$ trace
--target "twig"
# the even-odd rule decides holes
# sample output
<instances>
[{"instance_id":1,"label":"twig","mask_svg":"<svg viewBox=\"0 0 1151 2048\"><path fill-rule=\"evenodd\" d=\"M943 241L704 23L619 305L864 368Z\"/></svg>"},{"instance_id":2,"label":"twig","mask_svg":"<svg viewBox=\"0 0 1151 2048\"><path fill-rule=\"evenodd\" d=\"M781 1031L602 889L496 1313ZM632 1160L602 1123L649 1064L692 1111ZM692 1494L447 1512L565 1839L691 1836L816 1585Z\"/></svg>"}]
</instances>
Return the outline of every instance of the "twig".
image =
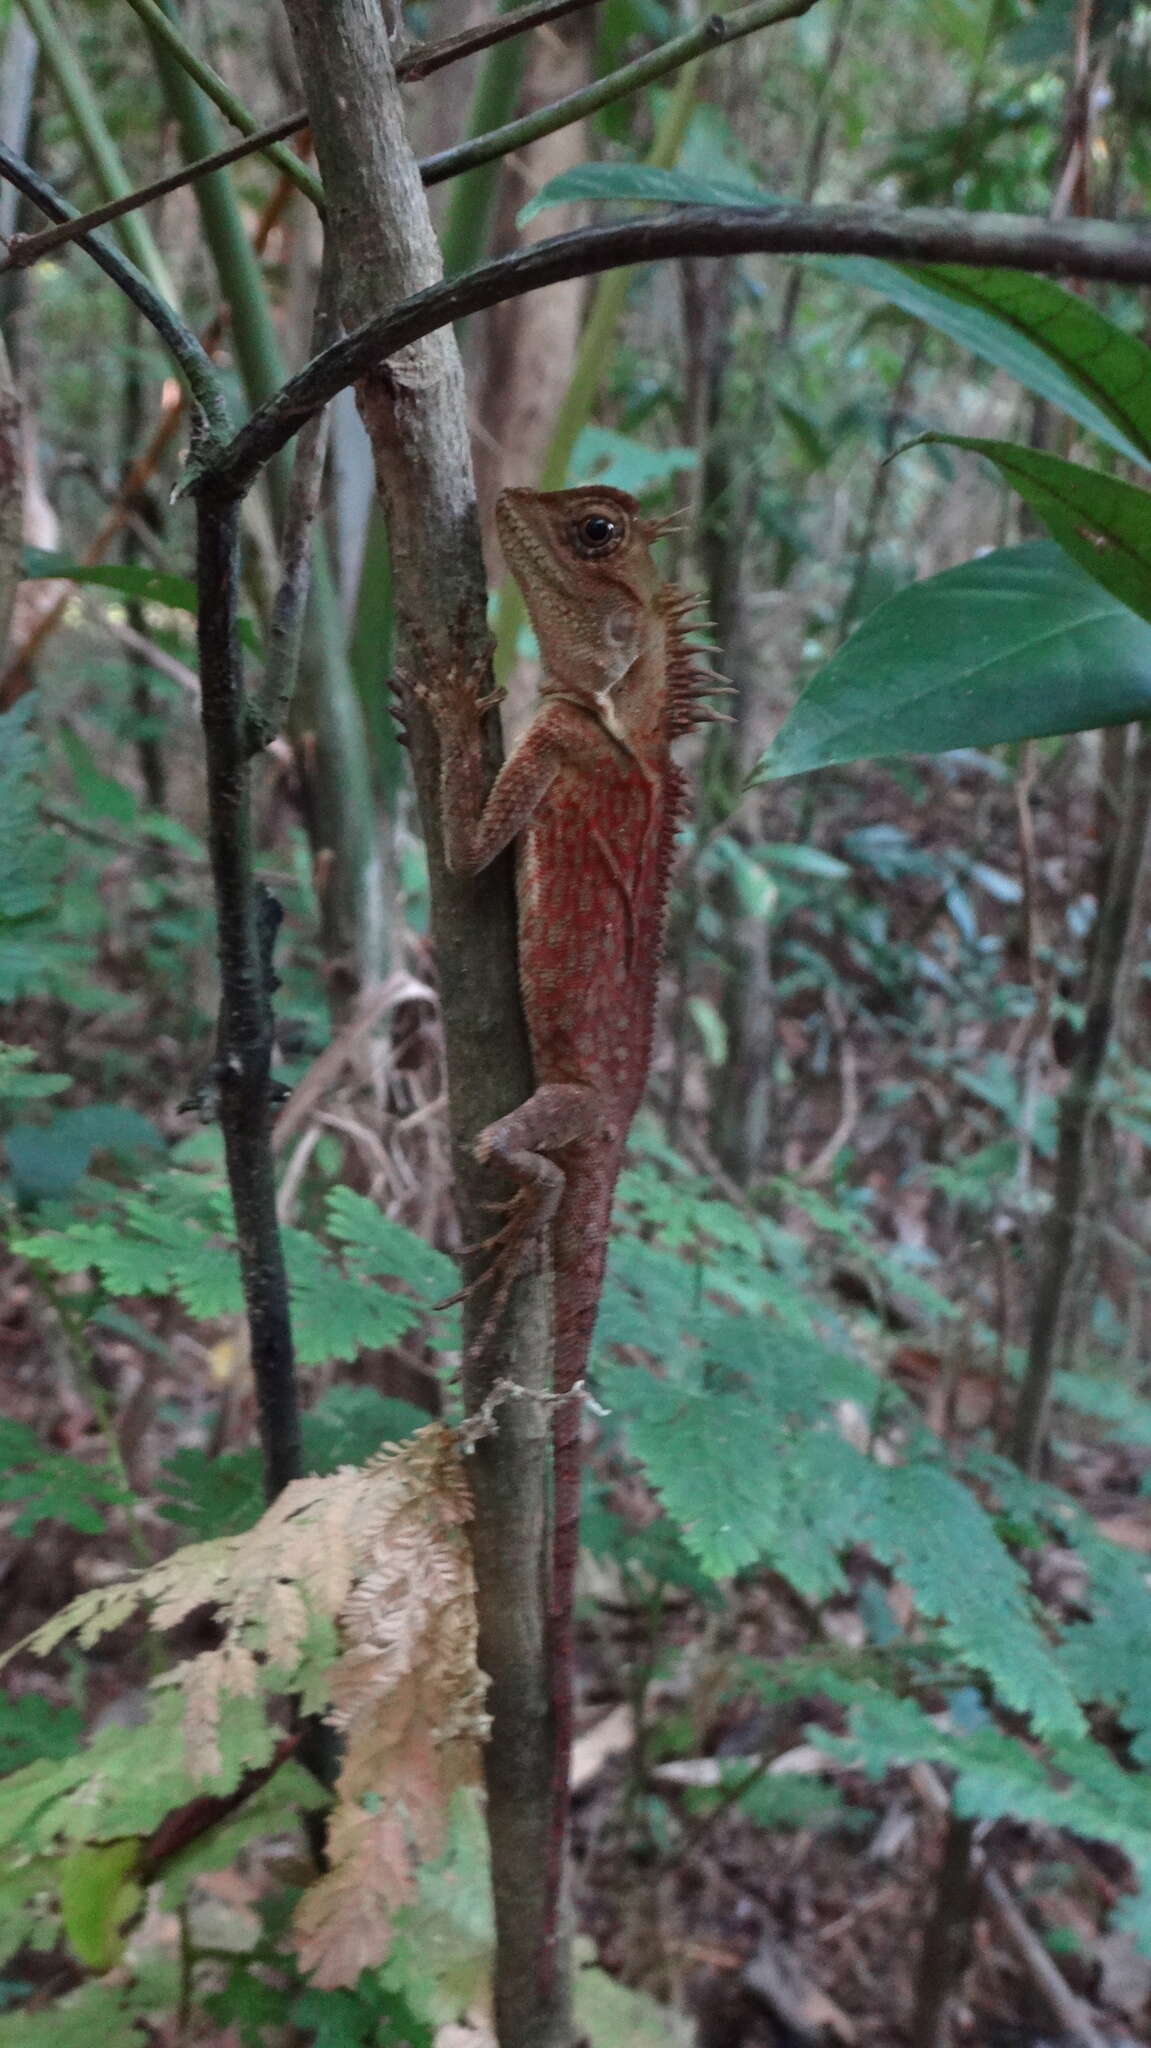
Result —
<instances>
[{"instance_id":1,"label":"twig","mask_svg":"<svg viewBox=\"0 0 1151 2048\"><path fill-rule=\"evenodd\" d=\"M837 999L828 990L826 999L828 1010L840 1036L841 1113L835 1128L825 1143L807 1165L797 1173L796 1178L801 1185L815 1185L826 1177L843 1147L847 1144L860 1115L860 1099L858 1083L858 1060L849 1034L847 1017Z\"/></svg>"},{"instance_id":2,"label":"twig","mask_svg":"<svg viewBox=\"0 0 1151 2048\"><path fill-rule=\"evenodd\" d=\"M247 138L254 138L258 132L258 124L246 106L212 67L194 50L157 0L127 0L129 4L154 39L163 45L206 95ZM323 186L317 174L279 140L262 144L264 152L312 203L322 212L324 204Z\"/></svg>"},{"instance_id":3,"label":"twig","mask_svg":"<svg viewBox=\"0 0 1151 2048\"><path fill-rule=\"evenodd\" d=\"M437 330L503 301L563 280L632 265L686 256L731 253L846 256L867 255L898 263L960 263L982 268L1087 276L1145 286L1151 283L1151 231L1096 220L1053 223L1041 217L847 205L785 204L745 208L685 208L672 214L580 229L540 242L415 293L393 309L368 320L304 369L253 414L225 451L188 480L190 492L209 485L243 494L266 462L296 434L311 414L395 353Z\"/></svg>"},{"instance_id":4,"label":"twig","mask_svg":"<svg viewBox=\"0 0 1151 2048\"><path fill-rule=\"evenodd\" d=\"M418 82L445 66L576 11L598 4L598 0L537 0L535 4L508 11L450 37L412 49L398 59L395 68L397 78L403 82Z\"/></svg>"},{"instance_id":5,"label":"twig","mask_svg":"<svg viewBox=\"0 0 1151 2048\"><path fill-rule=\"evenodd\" d=\"M80 233L102 226L253 154L267 153L294 185L297 181L294 170L287 167L285 157L298 166L301 159L269 147L309 127L307 109L297 109L262 128L245 128L242 140L181 167L165 176L59 226L33 234L12 236L0 273L30 266L76 239ZM539 0L539 4L528 6L406 54L397 64L397 77L416 83L458 60L579 9L598 4L598 0Z\"/></svg>"},{"instance_id":6,"label":"twig","mask_svg":"<svg viewBox=\"0 0 1151 2048\"><path fill-rule=\"evenodd\" d=\"M110 635L129 651L142 657L159 673L198 700L200 692L199 679L191 667L159 646L135 627L107 617L103 623Z\"/></svg>"},{"instance_id":7,"label":"twig","mask_svg":"<svg viewBox=\"0 0 1151 2048\"><path fill-rule=\"evenodd\" d=\"M27 235L17 234L10 239L7 256L0 264L0 274L12 269L29 267L91 229L100 227L260 150L265 144L295 133L308 124L298 111L242 141L204 157L104 205L53 228Z\"/></svg>"},{"instance_id":8,"label":"twig","mask_svg":"<svg viewBox=\"0 0 1151 2048\"><path fill-rule=\"evenodd\" d=\"M1091 959L1084 1025L1069 1080L1060 1099L1054 1197L1047 1223L1028 1354L1009 1452L1024 1471L1034 1472L1041 1448L1052 1379L1064 1331L1076 1268L1076 1251L1087 1194L1091 1141L1098 1109L1099 1087L1113 1032L1124 963L1134 927L1140 874L1151 840L1151 727L1143 727L1129 763L1124 805L1099 912Z\"/></svg>"},{"instance_id":9,"label":"twig","mask_svg":"<svg viewBox=\"0 0 1151 2048\"><path fill-rule=\"evenodd\" d=\"M291 701L298 671L311 578L313 530L322 491L328 443L328 409L310 418L298 438L280 546L281 579L274 601L268 635L263 678L259 690L250 698L247 717L251 752L260 752L282 729ZM326 238L313 315L311 345L315 353L339 336L340 326L332 242Z\"/></svg>"},{"instance_id":10,"label":"twig","mask_svg":"<svg viewBox=\"0 0 1151 2048\"><path fill-rule=\"evenodd\" d=\"M726 16L710 12L699 26L551 104L421 162L420 169L425 185L438 183L523 148L634 93L701 56L752 33L810 12L817 0L756 0Z\"/></svg>"},{"instance_id":11,"label":"twig","mask_svg":"<svg viewBox=\"0 0 1151 2048\"><path fill-rule=\"evenodd\" d=\"M115 200L128 195L132 183L95 95L86 70L50 0L21 0L23 14L35 36L43 63L52 76L71 125L93 175L99 195L104 200ZM162 298L177 306L179 301L172 279L148 225L142 220L128 219L116 236L120 245ZM16 137L4 139L16 147Z\"/></svg>"},{"instance_id":12,"label":"twig","mask_svg":"<svg viewBox=\"0 0 1151 2048\"><path fill-rule=\"evenodd\" d=\"M215 894L221 991L215 1078L239 1248L268 1497L273 1498L301 1469L300 1423L286 1275L278 1223L271 1141L272 949L279 908L266 891L258 895L252 872L249 751L237 614L238 517L236 504L205 497L196 507L201 705L206 755L210 850Z\"/></svg>"},{"instance_id":13,"label":"twig","mask_svg":"<svg viewBox=\"0 0 1151 2048\"><path fill-rule=\"evenodd\" d=\"M984 1894L1004 1934L1074 2048L1108 2048L1108 2044L1028 1924L1004 1880L988 1865L986 1854L976 1843L972 1845L971 1860ZM952 1808L948 1791L932 1764L916 1763L909 1774L925 1803L941 1815L950 1815Z\"/></svg>"},{"instance_id":14,"label":"twig","mask_svg":"<svg viewBox=\"0 0 1151 2048\"><path fill-rule=\"evenodd\" d=\"M182 372L198 411L199 436L210 444L226 441L232 428L215 368L200 342L169 303L162 298L141 272L97 233L84 232L79 244L130 300L154 329ZM74 211L33 168L0 143L0 174L54 220L72 220Z\"/></svg>"}]
</instances>

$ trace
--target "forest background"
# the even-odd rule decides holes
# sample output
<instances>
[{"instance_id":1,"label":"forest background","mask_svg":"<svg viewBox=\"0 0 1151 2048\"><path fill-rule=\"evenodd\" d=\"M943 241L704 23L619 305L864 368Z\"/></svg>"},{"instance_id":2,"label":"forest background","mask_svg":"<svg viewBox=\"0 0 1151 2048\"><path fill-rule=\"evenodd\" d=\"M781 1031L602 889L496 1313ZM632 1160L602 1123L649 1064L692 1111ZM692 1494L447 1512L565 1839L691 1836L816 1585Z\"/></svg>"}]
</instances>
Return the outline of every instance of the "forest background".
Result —
<instances>
[{"instance_id":1,"label":"forest background","mask_svg":"<svg viewBox=\"0 0 1151 2048\"><path fill-rule=\"evenodd\" d=\"M734 720L687 749L695 802L679 851L653 1073L620 1195L588 1417L573 1835L576 2013L510 2017L507 1842L499 1849L501 1707L489 1751L501 2042L682 2042L1130 2043L1151 2022L1151 1687L1147 916L1151 574L1148 255L1086 225L1146 215L1151 13L1124 0L845 0L736 11L748 33L709 51L709 17L647 0L601 0L420 76L420 48L491 23L491 6L404 8L401 88L449 276L588 222L710 207L692 249L457 314L507 735L531 708L534 647L490 533L499 487L601 479L682 520L663 548L669 576L705 591ZM468 1021L435 869L389 697L404 595L350 388L243 499L238 634L251 675L256 879L257 1012L274 977L275 1203L287 1265L302 1417L256 1395L219 1116L240 1150L216 1006L228 911L198 715L202 679L212 774L212 620L197 644L193 491L205 444L153 319L75 247L38 245L37 177L86 213L293 113L303 96L285 15L224 0L27 0L3 8L0 318L0 597L11 612L0 696L1 1498L7 1693L0 1707L0 2043L480 2043L491 2039L492 1885L479 1805L473 1602L459 1471L495 1458L473 1383L460 1464L459 1319L440 1311L458 1244L440 1007ZM203 344L231 418L244 419L339 331L312 152L295 136L158 196L104 232ZM970 214L949 243L780 261L754 242L772 200ZM1053 221L1090 283L970 267L992 215ZM315 1735L310 1717L335 1702L368 1789L346 1771L320 1877ZM480 1483L479 1614L524 1593L490 1571L501 1502ZM541 1399L495 1429L541 1487ZM373 1638L356 1599L366 1586L392 1632ZM260 1507L300 1471L291 1512Z\"/></svg>"}]
</instances>

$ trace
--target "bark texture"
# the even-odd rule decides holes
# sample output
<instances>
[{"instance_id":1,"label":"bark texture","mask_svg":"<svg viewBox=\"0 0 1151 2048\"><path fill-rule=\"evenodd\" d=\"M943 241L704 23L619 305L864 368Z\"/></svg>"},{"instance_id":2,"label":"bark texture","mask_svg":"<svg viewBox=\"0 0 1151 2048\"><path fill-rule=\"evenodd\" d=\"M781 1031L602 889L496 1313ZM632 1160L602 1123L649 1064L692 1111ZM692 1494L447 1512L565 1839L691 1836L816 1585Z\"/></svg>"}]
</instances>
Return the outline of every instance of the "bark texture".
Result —
<instances>
[{"instance_id":1,"label":"bark texture","mask_svg":"<svg viewBox=\"0 0 1151 2048\"><path fill-rule=\"evenodd\" d=\"M538 1965L542 1950L551 1746L542 1627L541 1566L547 1463L547 1415L537 1400L520 1398L497 1404L494 1429L476 1444L473 1472L481 1661L491 1680L492 1739L487 1754L488 1811L497 1925L496 2015L501 2048L565 2048L571 2037L564 1971L545 1997ZM470 458L462 370L452 332L443 330L416 342L370 373L359 389L390 538L401 666L451 685L454 666L475 660L486 644L486 594ZM409 143L378 0L288 0L288 11L328 201L342 316L351 329L437 281L441 262L416 161ZM511 862L506 856L473 883L449 878L442 859L434 737L427 717L415 706L410 733L413 769L427 841L463 1228L470 1241L484 1235L479 1205L494 1192L471 1158L473 1136L531 1092L531 1067L519 1003ZM502 1376L540 1394L551 1380L547 1306L541 1281L522 1284L501 1340L465 1369L467 1406L479 1409ZM482 1294L465 1318L474 1341L482 1315ZM499 761L498 731L489 719L489 760Z\"/></svg>"}]
</instances>

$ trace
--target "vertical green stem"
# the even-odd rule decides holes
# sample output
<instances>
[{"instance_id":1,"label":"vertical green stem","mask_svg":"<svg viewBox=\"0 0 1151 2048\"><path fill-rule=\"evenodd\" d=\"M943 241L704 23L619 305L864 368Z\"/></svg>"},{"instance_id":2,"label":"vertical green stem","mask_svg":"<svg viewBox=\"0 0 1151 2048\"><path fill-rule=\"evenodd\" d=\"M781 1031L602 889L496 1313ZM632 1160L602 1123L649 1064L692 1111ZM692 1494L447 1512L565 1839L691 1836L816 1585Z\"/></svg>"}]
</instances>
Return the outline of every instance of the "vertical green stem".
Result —
<instances>
[{"instance_id":1,"label":"vertical green stem","mask_svg":"<svg viewBox=\"0 0 1151 2048\"><path fill-rule=\"evenodd\" d=\"M480 262L486 253L489 226L503 159L496 158L457 179L440 237L445 274L449 275ZM491 48L484 61L470 112L468 135L470 139L501 127L513 118L525 69L526 43L522 36ZM516 0L503 0L499 12L512 12Z\"/></svg>"},{"instance_id":2,"label":"vertical green stem","mask_svg":"<svg viewBox=\"0 0 1151 2048\"><path fill-rule=\"evenodd\" d=\"M305 648L291 724L294 732L315 734L315 786L311 833L314 850L334 855L322 894L324 942L333 1008L338 1014L357 987L385 973L390 946L390 930L364 726L347 659L342 618L322 534L315 535ZM253 407L281 386L285 372L261 270L244 228L227 170L197 180L196 198L221 288L231 314L231 330L245 394ZM217 126L200 89L164 40L152 35L157 68L186 152L191 159L212 153L218 145ZM290 484L290 460L284 453L269 468L269 486L278 526L283 527ZM162 0L167 15L175 15L174 0Z\"/></svg>"},{"instance_id":3,"label":"vertical green stem","mask_svg":"<svg viewBox=\"0 0 1151 2048\"><path fill-rule=\"evenodd\" d=\"M53 77L81 143L102 198L108 201L126 196L133 187L93 93L83 65L47 0L20 0L24 14L38 41L44 62ZM169 273L147 225L137 212L123 216L114 226L122 248L163 298L175 308L179 302Z\"/></svg>"}]
</instances>

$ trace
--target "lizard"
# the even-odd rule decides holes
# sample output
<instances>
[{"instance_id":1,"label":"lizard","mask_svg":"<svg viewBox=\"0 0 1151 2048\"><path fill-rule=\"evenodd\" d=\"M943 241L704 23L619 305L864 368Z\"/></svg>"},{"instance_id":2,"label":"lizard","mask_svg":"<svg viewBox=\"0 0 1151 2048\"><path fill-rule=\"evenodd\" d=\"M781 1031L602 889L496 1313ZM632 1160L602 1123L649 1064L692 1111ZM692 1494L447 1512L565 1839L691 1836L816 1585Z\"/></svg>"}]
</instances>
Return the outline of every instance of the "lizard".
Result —
<instances>
[{"instance_id":1,"label":"lizard","mask_svg":"<svg viewBox=\"0 0 1151 2048\"><path fill-rule=\"evenodd\" d=\"M572 1723L571 1657L580 1506L580 1396L605 1267L612 1201L630 1125L644 1092L650 1059L675 836L686 806L687 780L671 756L672 741L720 715L703 703L721 681L703 666L689 620L700 601L663 580L650 545L672 522L645 519L632 496L604 485L558 491L504 490L496 505L496 526L504 556L522 592L540 650L539 707L488 791L481 742L483 716L501 693L485 693L490 657L414 690L433 718L440 750L440 808L446 865L456 876L476 875L513 842L516 850L519 975L536 1085L530 1099L480 1132L476 1159L502 1162L518 1185L503 1225L482 1247L495 1255L483 1276L494 1289L483 1342L534 1246L550 1250L553 1317L553 1493L548 1629L554 1771L549 1896L553 1939L562 1875Z\"/></svg>"}]
</instances>

